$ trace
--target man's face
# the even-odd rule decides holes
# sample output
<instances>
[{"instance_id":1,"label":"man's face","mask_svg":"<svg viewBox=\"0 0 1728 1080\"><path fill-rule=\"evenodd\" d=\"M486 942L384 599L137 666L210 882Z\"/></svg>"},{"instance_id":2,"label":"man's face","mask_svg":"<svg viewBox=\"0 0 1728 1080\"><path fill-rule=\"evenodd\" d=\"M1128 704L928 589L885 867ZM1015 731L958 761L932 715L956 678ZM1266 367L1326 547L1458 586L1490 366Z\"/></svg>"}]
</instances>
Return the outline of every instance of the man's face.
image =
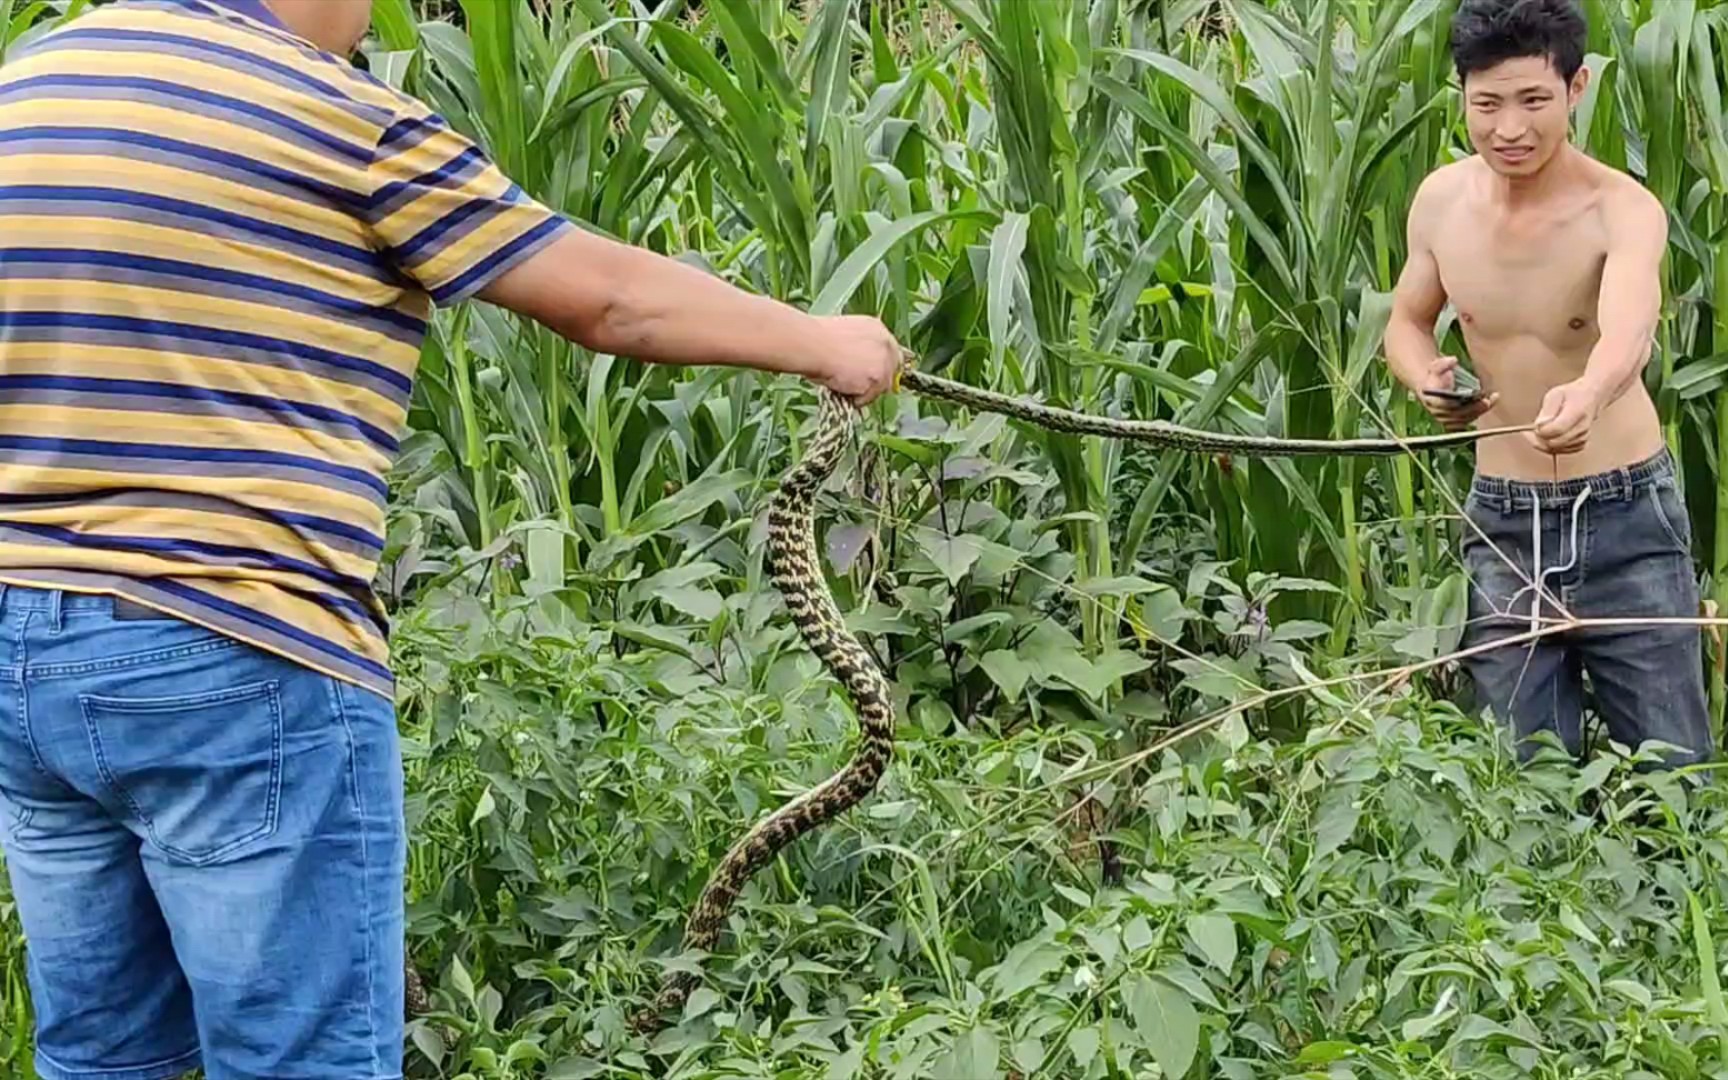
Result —
<instances>
[{"instance_id":1,"label":"man's face","mask_svg":"<svg viewBox=\"0 0 1728 1080\"><path fill-rule=\"evenodd\" d=\"M1545 57L1519 57L1468 75L1464 83L1465 114L1472 143L1487 163L1502 176L1517 177L1533 175L1545 165L1568 136L1570 115L1587 84L1588 70L1581 67L1569 85Z\"/></svg>"}]
</instances>

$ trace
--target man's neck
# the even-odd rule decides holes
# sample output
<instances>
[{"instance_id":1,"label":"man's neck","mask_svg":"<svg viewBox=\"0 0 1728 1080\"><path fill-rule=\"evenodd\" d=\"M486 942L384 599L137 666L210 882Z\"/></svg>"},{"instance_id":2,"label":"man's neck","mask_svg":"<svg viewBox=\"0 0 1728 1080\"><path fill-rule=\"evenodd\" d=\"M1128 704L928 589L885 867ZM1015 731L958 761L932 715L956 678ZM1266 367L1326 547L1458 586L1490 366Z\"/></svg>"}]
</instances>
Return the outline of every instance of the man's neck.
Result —
<instances>
[{"instance_id":1,"label":"man's neck","mask_svg":"<svg viewBox=\"0 0 1728 1080\"><path fill-rule=\"evenodd\" d=\"M1557 194L1565 190L1576 176L1580 158L1579 151L1569 142L1563 142L1549 161L1537 173L1524 177L1508 177L1495 173L1490 175L1490 189L1494 202L1509 212L1518 213L1537 208L1552 200Z\"/></svg>"},{"instance_id":2,"label":"man's neck","mask_svg":"<svg viewBox=\"0 0 1728 1080\"><path fill-rule=\"evenodd\" d=\"M272 21L324 51L339 56L346 55L358 42L347 32L353 28L345 26L343 16L349 14L337 6L349 0L216 0L220 2L251 4L268 10L266 21ZM363 22L358 29L363 33Z\"/></svg>"}]
</instances>

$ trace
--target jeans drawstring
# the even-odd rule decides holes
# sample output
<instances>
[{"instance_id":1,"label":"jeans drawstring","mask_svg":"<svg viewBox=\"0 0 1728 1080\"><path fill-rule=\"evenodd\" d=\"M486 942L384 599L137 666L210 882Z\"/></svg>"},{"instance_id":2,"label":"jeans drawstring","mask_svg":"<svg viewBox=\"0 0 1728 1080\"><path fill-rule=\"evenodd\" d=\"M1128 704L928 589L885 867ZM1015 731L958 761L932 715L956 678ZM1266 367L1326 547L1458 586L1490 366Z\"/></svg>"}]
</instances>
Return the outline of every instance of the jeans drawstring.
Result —
<instances>
[{"instance_id":1,"label":"jeans drawstring","mask_svg":"<svg viewBox=\"0 0 1728 1080\"><path fill-rule=\"evenodd\" d=\"M1569 528L1571 544L1571 557L1565 564L1546 568L1542 567L1541 528L1542 503L1539 497L1532 501L1532 567L1538 572L1535 581L1516 592L1508 602L1507 609L1509 615L1525 592L1533 591L1530 629L1532 633L1539 631L1541 595L1546 591L1546 582L1551 576L1568 572L1577 565L1579 556L1578 531L1583 506L1593 492L1587 483L1572 504Z\"/></svg>"}]
</instances>

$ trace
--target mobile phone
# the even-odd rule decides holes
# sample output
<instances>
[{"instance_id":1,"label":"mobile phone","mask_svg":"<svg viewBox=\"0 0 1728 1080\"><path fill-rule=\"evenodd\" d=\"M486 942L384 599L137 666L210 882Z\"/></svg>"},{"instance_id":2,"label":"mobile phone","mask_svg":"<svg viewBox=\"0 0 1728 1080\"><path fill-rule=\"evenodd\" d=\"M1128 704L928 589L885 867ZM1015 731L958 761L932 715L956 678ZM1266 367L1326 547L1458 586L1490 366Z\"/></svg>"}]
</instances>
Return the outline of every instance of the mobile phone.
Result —
<instances>
[{"instance_id":1,"label":"mobile phone","mask_svg":"<svg viewBox=\"0 0 1728 1080\"><path fill-rule=\"evenodd\" d=\"M1422 391L1424 396L1452 402L1458 404L1472 404L1483 397L1482 391L1478 388L1467 390L1438 390L1430 389Z\"/></svg>"}]
</instances>

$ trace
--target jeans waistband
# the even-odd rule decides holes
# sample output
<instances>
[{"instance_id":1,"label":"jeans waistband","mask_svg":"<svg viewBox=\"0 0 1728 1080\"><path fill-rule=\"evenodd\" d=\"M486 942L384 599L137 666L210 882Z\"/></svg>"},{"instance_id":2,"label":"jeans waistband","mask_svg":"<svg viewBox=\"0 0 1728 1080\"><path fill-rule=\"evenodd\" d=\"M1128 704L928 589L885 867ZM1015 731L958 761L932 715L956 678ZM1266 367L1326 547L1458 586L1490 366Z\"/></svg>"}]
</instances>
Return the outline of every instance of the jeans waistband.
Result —
<instances>
[{"instance_id":1,"label":"jeans waistband","mask_svg":"<svg viewBox=\"0 0 1728 1080\"><path fill-rule=\"evenodd\" d=\"M29 585L0 581L0 610L65 611L113 611L117 598L110 594L88 593L61 589L51 586Z\"/></svg>"},{"instance_id":2,"label":"jeans waistband","mask_svg":"<svg viewBox=\"0 0 1728 1080\"><path fill-rule=\"evenodd\" d=\"M1507 510L1570 505L1588 487L1591 502L1633 499L1646 488L1675 475L1674 462L1665 448L1640 462L1587 476L1557 481L1523 481L1480 475L1473 477L1470 493L1478 500Z\"/></svg>"}]
</instances>

